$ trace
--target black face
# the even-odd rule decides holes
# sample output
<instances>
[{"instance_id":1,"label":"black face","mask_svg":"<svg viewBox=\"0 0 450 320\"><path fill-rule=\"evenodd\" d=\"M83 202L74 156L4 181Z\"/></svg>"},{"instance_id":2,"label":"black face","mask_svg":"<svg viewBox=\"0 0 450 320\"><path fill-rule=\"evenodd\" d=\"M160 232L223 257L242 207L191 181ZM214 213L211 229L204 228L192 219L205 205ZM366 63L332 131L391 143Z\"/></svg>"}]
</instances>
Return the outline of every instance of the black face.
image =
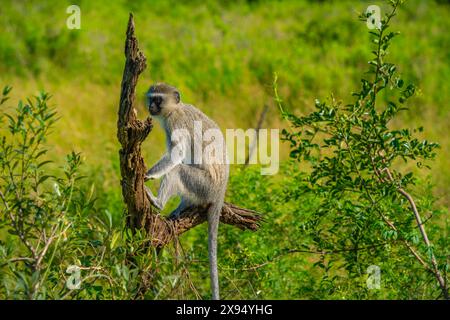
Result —
<instances>
[{"instance_id":1,"label":"black face","mask_svg":"<svg viewBox=\"0 0 450 320\"><path fill-rule=\"evenodd\" d=\"M162 108L163 98L162 96L154 95L150 95L148 98L148 105L149 111L151 115L155 116L160 114Z\"/></svg>"}]
</instances>

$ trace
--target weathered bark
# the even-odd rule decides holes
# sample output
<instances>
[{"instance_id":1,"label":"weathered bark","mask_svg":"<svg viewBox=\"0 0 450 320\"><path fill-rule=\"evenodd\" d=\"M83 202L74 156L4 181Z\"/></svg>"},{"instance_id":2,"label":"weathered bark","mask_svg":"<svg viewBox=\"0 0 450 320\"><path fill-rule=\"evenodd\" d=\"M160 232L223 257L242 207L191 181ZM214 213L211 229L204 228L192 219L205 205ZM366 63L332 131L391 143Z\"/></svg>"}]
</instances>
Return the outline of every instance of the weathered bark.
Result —
<instances>
[{"instance_id":1,"label":"weathered bark","mask_svg":"<svg viewBox=\"0 0 450 320\"><path fill-rule=\"evenodd\" d=\"M206 221L207 206L189 208L181 213L179 217L171 219L162 216L151 206L146 194L144 184L144 176L146 172L146 166L141 154L141 144L152 130L152 122L149 117L144 121L137 119L136 112L134 108L135 98L135 90L139 75L146 69L146 58L138 47L138 43L134 33L134 23L132 14L130 14L126 35L125 50L126 61L122 79L120 103L118 115L118 139L122 147L119 153L120 159L122 194L128 210L127 223L131 229L145 229L147 232L153 246L160 248L167 244L177 236ZM220 222L233 225L243 230L257 230L262 219L261 215L254 211L238 207L229 203L225 203L221 213Z\"/></svg>"},{"instance_id":2,"label":"weathered bark","mask_svg":"<svg viewBox=\"0 0 450 320\"><path fill-rule=\"evenodd\" d=\"M148 117L145 121L141 121L136 118L136 113L134 108L135 98L135 88L137 83L138 77L146 67L146 58L139 49L137 40L134 35L134 27L133 16L130 14L126 36L125 51L126 60L121 87L121 93L118 117L118 128L117 137L123 148L119 151L120 158L122 194L128 209L127 223L132 228L140 228L144 227L145 218L153 214L150 204L145 193L143 177L146 169L144 161L141 155L141 144L152 129L152 122Z\"/></svg>"}]
</instances>

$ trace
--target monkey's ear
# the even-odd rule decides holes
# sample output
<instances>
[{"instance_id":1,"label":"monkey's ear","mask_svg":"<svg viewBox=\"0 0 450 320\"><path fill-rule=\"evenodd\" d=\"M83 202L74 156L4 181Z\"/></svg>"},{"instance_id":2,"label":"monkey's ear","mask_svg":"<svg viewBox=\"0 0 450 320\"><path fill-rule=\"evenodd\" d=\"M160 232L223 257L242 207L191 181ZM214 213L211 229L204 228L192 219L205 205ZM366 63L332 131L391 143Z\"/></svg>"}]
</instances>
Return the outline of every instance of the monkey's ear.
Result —
<instances>
[{"instance_id":1,"label":"monkey's ear","mask_svg":"<svg viewBox=\"0 0 450 320\"><path fill-rule=\"evenodd\" d=\"M177 103L181 102L180 101L180 93L177 91L175 91L174 94L176 102Z\"/></svg>"}]
</instances>

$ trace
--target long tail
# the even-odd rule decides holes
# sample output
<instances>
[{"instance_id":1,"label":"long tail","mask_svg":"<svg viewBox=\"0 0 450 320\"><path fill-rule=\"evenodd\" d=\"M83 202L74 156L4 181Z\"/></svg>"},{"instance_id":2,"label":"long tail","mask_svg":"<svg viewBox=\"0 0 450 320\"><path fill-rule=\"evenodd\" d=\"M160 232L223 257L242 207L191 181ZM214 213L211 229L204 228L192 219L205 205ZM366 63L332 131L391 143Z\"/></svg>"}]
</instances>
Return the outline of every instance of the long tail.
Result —
<instances>
[{"instance_id":1,"label":"long tail","mask_svg":"<svg viewBox=\"0 0 450 320\"><path fill-rule=\"evenodd\" d=\"M219 203L214 203L210 205L208 212L208 250L209 254L210 274L212 297L213 300L220 300L219 291L218 271L217 254L217 242L218 228L220 217L221 210L223 205L223 201Z\"/></svg>"}]
</instances>

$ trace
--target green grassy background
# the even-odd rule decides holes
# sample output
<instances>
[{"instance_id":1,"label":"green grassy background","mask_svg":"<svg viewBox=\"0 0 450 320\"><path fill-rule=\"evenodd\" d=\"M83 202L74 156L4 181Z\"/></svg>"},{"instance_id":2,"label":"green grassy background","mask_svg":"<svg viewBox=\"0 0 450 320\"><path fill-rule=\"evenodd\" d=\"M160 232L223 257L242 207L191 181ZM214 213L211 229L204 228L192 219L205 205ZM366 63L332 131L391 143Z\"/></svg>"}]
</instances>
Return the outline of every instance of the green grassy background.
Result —
<instances>
[{"instance_id":1,"label":"green grassy background","mask_svg":"<svg viewBox=\"0 0 450 320\"><path fill-rule=\"evenodd\" d=\"M180 88L184 101L195 104L218 122L222 128L246 128L255 126L257 117L265 102L271 106L265 127L283 127L273 103L271 85L274 71L278 73L281 94L288 105L299 113L310 111L315 98L325 98L331 93L345 101L358 86L360 77L370 56L367 28L354 17L370 3L363 1L249 1L229 1L223 4L213 1L190 1L186 2L158 1L81 1L81 30L68 30L65 25L69 1L5 1L2 5L0 17L0 78L1 84L13 84L17 98L43 89L53 94L53 101L62 117L52 138L52 145L60 156L73 149L82 151L89 165L109 168L116 158L118 146L115 134L117 105L124 59L123 52L124 33L129 12L134 11L138 38L149 62L138 86L139 112L144 118L143 93L152 82L165 81ZM425 136L443 145L431 173L445 204L450 204L450 142L448 132L450 120L449 105L450 91L449 6L428 1L411 1L401 11L392 28L403 33L394 41L390 59L397 64L405 77L418 85L421 90L410 111L403 114L402 125L425 127ZM155 129L146 145L148 163L155 161L162 152L162 132ZM111 168L104 182L111 184L117 183L117 170Z\"/></svg>"},{"instance_id":2,"label":"green grassy background","mask_svg":"<svg viewBox=\"0 0 450 320\"><path fill-rule=\"evenodd\" d=\"M384 9L383 1L231 1L221 3L214 1L78 1L81 11L81 30L68 30L65 25L68 15L64 12L73 1L3 1L0 10L0 85L13 85L13 101L45 89L53 95L52 101L61 117L49 139L52 154L57 163L71 150L82 151L85 163L84 170L91 178L101 203L120 218L122 208L119 184L118 151L119 147L116 137L117 111L124 60L124 35L129 12L134 12L138 41L148 60L148 66L138 85L138 111L141 118L146 116L143 94L152 82L163 81L178 86L185 102L194 104L218 122L222 129L255 127L258 115L266 102L270 107L264 127L281 129L284 125L273 102L272 82L274 72L278 73L280 94L288 107L300 114L312 110L315 98L325 98L331 94L345 102L351 100L351 92L357 90L362 73L366 70L371 50L367 27L355 17L370 4L378 4ZM424 1L409 1L394 21L392 29L401 31L402 35L393 42L389 59L398 65L403 76L419 86L419 94L395 125L413 127L424 126L425 137L440 143L442 147L431 170L420 173L430 176L441 205L450 206L450 113L448 102L450 98L450 6L444 2ZM304 281L304 273L312 271L307 266L314 258L300 257L287 264L276 264L259 280L260 289L247 289L256 297L322 297L307 290L317 284L311 277L307 287L289 287L294 281L282 277L286 268L295 273L297 281ZM164 148L162 131L157 126L143 145L148 166L160 157ZM270 183L281 183L288 172L282 171L279 176L268 179L259 178L257 186L250 186L252 179L242 187L270 193L280 187L271 187ZM249 243L265 252L283 244L266 244L263 233L242 236L243 243ZM237 279L231 269L227 279L232 297L241 298L249 296L233 293L233 287L249 286L250 276ZM198 235L205 231L200 229L184 237L190 249L201 245ZM247 251L246 246L234 243L233 248L256 263L262 256ZM252 196L250 192L240 196L231 190L234 199L245 199L257 208L261 195ZM292 223L288 215L274 216L276 227ZM287 160L288 147L281 148L281 160ZM238 233L225 227L223 237ZM232 165L232 174L239 174L240 168ZM226 260L225 264L239 266L239 262ZM296 209L286 204L285 212ZM200 272L194 274L203 279Z\"/></svg>"}]
</instances>

